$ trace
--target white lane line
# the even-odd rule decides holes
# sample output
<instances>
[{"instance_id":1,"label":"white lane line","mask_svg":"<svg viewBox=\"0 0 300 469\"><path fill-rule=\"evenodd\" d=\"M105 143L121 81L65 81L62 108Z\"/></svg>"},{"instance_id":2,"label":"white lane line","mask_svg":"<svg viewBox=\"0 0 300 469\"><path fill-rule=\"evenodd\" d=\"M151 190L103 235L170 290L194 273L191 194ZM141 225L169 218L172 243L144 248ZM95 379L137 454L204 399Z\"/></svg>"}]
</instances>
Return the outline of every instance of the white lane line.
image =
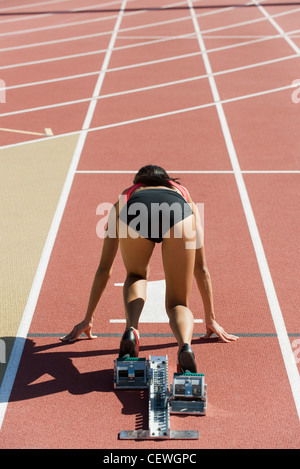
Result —
<instances>
[{"instance_id":1,"label":"white lane line","mask_svg":"<svg viewBox=\"0 0 300 469\"><path fill-rule=\"evenodd\" d=\"M222 104L220 102L220 96L213 76L209 76L209 80L213 96L216 103L216 108L231 162L249 229L266 293L283 358L294 399L299 418L300 420L300 378L296 362L287 332L272 278L256 222L240 167L238 159ZM192 19L200 48L203 53L202 56L207 73L211 74L212 70L199 25L196 18L192 0L187 0L189 5Z\"/></svg>"},{"instance_id":2,"label":"white lane line","mask_svg":"<svg viewBox=\"0 0 300 469\"><path fill-rule=\"evenodd\" d=\"M249 174L300 174L300 170L243 170L242 173Z\"/></svg>"},{"instance_id":3,"label":"white lane line","mask_svg":"<svg viewBox=\"0 0 300 469\"><path fill-rule=\"evenodd\" d=\"M203 39L239 39L243 38L247 39L256 38L277 38L280 36L277 34L252 34L244 35L240 34L230 35L220 35L202 34ZM172 36L168 35L160 36L153 35L149 36L130 36L126 35L122 36L118 36L118 40L123 39L127 40L128 39L165 39L163 38L172 40L179 39L193 39L196 37L195 33L185 34L187 35L177 36ZM285 34L291 37L296 37L296 38L300 37L296 35L292 35L288 32ZM5 49L0 49L1 51Z\"/></svg>"},{"instance_id":4,"label":"white lane line","mask_svg":"<svg viewBox=\"0 0 300 469\"><path fill-rule=\"evenodd\" d=\"M29 131L20 130L16 129L6 128L0 128L0 132L5 132L16 133L25 134L42 136L49 135L53 136L53 133L51 128L47 128L43 129L46 131L44 133Z\"/></svg>"},{"instance_id":5,"label":"white lane line","mask_svg":"<svg viewBox=\"0 0 300 469\"><path fill-rule=\"evenodd\" d=\"M61 77L45 80L33 82L25 83L17 85L7 86L5 87L6 91L9 90L22 88L27 87L42 85L50 83L54 83L67 80L78 79L95 75L99 75L99 70L97 71L80 74ZM278 58L252 64L225 70L213 73L212 75L215 76L236 72L258 67L275 63L296 58L299 54L293 54L293 55L281 57ZM192 79L198 79L207 78L208 76L207 74L194 77L187 78L187 80ZM132 91L130 90L124 90L124 93Z\"/></svg>"},{"instance_id":6,"label":"white lane line","mask_svg":"<svg viewBox=\"0 0 300 469\"><path fill-rule=\"evenodd\" d=\"M22 354L28 332L42 285L57 234L67 201L86 138L88 129L92 119L97 101L92 101L88 109L72 160L64 185L62 192L48 235L39 264L22 318L2 383L0 390L0 430L2 425L10 395ZM104 76L103 72L107 69L112 52L108 50L103 62L102 68L97 81L94 92L94 96L98 96L102 87ZM127 0L123 0L110 42L111 48L114 45L123 15Z\"/></svg>"},{"instance_id":7,"label":"white lane line","mask_svg":"<svg viewBox=\"0 0 300 469\"><path fill-rule=\"evenodd\" d=\"M142 313L139 321L139 324L144 323L169 323L168 316L163 315L163 317L146 317L147 316ZM116 323L114 324L121 323L126 323L126 319L110 319L109 323ZM201 319L198 319L194 318L194 323L201 323L205 322ZM158 310L157 313L159 312Z\"/></svg>"},{"instance_id":8,"label":"white lane line","mask_svg":"<svg viewBox=\"0 0 300 469\"><path fill-rule=\"evenodd\" d=\"M51 0L50 1L46 1L35 3L28 4L24 5L13 6L2 8L0 8L0 13L4 12L8 12L20 9L21 9L22 12L24 9L38 6L47 5L55 3L59 3L63 0ZM69 0L64 0L65 1L71 1ZM28 15L30 13L29 11Z\"/></svg>"},{"instance_id":9,"label":"white lane line","mask_svg":"<svg viewBox=\"0 0 300 469\"><path fill-rule=\"evenodd\" d=\"M166 171L170 174L230 174L234 174L234 170L173 170L169 169ZM138 171L138 167L136 170L77 170L75 174L134 174ZM300 170L241 170L241 173L246 174L300 174Z\"/></svg>"},{"instance_id":10,"label":"white lane line","mask_svg":"<svg viewBox=\"0 0 300 469\"><path fill-rule=\"evenodd\" d=\"M300 50L298 46L294 43L288 35L288 33L285 33L283 29L279 26L277 22L274 20L275 16L271 16L265 9L265 8L260 5L256 0L252 0L252 3L255 4L262 13L266 18L278 32L281 35L297 54L300 54Z\"/></svg>"}]
</instances>

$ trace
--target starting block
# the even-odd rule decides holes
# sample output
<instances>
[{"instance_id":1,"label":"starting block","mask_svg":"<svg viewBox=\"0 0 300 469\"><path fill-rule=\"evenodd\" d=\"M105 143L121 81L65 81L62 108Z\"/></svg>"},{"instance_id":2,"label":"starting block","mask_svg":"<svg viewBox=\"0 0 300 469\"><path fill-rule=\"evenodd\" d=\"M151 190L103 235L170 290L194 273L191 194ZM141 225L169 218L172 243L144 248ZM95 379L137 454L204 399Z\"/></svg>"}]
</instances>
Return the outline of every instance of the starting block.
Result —
<instances>
[{"instance_id":1,"label":"starting block","mask_svg":"<svg viewBox=\"0 0 300 469\"><path fill-rule=\"evenodd\" d=\"M206 395L207 386L204 381L204 374L192 373L186 373L182 374L178 373L174 373L173 383L171 386L171 394L170 401L171 413L191 414L206 415L207 400Z\"/></svg>"},{"instance_id":2,"label":"starting block","mask_svg":"<svg viewBox=\"0 0 300 469\"><path fill-rule=\"evenodd\" d=\"M150 356L148 361L144 358L119 358L114 361L114 389L143 389L148 388L149 396L148 418L149 422L149 430L120 431L119 439L199 439L199 431L172 431L170 428L170 413L201 415L206 415L207 389L204 378L204 374L192 373L174 373L173 381L169 390L168 381L168 356Z\"/></svg>"}]
</instances>

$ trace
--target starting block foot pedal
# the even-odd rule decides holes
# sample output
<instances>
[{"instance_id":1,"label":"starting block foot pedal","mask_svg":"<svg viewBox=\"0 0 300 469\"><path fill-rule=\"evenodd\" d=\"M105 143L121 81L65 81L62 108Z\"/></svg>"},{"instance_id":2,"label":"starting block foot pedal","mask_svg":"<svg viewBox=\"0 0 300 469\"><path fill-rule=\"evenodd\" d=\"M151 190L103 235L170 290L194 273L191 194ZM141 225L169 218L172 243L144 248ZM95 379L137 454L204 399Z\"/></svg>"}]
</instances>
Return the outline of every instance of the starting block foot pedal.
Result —
<instances>
[{"instance_id":1,"label":"starting block foot pedal","mask_svg":"<svg viewBox=\"0 0 300 469\"><path fill-rule=\"evenodd\" d=\"M114 389L142 389L148 387L148 364L146 358L124 357L123 358L119 358L114 361Z\"/></svg>"},{"instance_id":2,"label":"starting block foot pedal","mask_svg":"<svg viewBox=\"0 0 300 469\"><path fill-rule=\"evenodd\" d=\"M170 412L172 413L191 414L206 415L207 399L207 386L204 379L204 374L185 372L187 373L174 373L173 382L170 387Z\"/></svg>"}]
</instances>

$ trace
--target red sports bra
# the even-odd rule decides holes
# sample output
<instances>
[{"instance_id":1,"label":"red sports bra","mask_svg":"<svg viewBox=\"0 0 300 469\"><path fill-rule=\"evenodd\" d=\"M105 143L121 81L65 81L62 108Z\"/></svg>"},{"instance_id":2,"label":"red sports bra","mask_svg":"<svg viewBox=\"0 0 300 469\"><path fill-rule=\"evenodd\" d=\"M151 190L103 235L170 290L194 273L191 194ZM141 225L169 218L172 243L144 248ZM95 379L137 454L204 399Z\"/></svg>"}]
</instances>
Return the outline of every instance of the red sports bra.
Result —
<instances>
[{"instance_id":1,"label":"red sports bra","mask_svg":"<svg viewBox=\"0 0 300 469\"><path fill-rule=\"evenodd\" d=\"M144 186L146 186L146 184L142 183L137 183L128 189L126 193L124 194L126 203L129 199L129 198L134 191L138 188ZM171 180L170 179L170 184L177 188L181 193L185 200L188 201L188 193L186 189L184 187L177 183Z\"/></svg>"}]
</instances>

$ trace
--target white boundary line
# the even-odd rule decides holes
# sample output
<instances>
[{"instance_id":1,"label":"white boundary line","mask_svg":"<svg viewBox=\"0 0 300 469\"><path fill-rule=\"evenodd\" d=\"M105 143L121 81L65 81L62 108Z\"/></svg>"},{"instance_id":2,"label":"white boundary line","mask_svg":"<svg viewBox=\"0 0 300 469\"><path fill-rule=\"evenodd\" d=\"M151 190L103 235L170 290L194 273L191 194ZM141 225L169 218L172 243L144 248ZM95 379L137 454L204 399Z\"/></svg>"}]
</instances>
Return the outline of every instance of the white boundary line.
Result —
<instances>
[{"instance_id":1,"label":"white boundary line","mask_svg":"<svg viewBox=\"0 0 300 469\"><path fill-rule=\"evenodd\" d=\"M44 5L50 5L48 4L58 3L62 1L62 0L49 0L51 1L46 1L24 5L12 6L10 7L0 8L0 13L7 11L9 12L14 10L23 9L21 10L28 8ZM65 1L72 1L70 0L63 0ZM30 12L27 13L30 14Z\"/></svg>"},{"instance_id":2,"label":"white boundary line","mask_svg":"<svg viewBox=\"0 0 300 469\"><path fill-rule=\"evenodd\" d=\"M110 319L110 321L109 322L113 324L124 323L126 323L126 319ZM141 320L139 320L139 324L146 323L154 323L157 321L148 321L150 320L144 321L141 317ZM199 319L194 318L194 323L203 323L204 321L205 320ZM159 323L168 323L167 317L165 321L159 321Z\"/></svg>"},{"instance_id":3,"label":"white boundary line","mask_svg":"<svg viewBox=\"0 0 300 469\"><path fill-rule=\"evenodd\" d=\"M212 35L208 34L206 35L202 35L203 39L238 39L243 38L247 39L256 38L276 38L280 35L276 34L253 34L243 35L239 34L231 35ZM195 39L195 33L179 36L162 35L158 36L152 35L154 36L145 36L118 36L118 40L123 39L171 39L169 40L176 39ZM300 36L294 35L287 32L286 35L293 37L299 38ZM117 48L113 49L116 50Z\"/></svg>"},{"instance_id":4,"label":"white boundary line","mask_svg":"<svg viewBox=\"0 0 300 469\"><path fill-rule=\"evenodd\" d=\"M221 103L220 98L214 77L210 75L209 80L213 96L216 103L216 107L221 126L228 151L245 214L253 244L267 297L283 358L295 403L299 418L300 420L300 378L295 358L286 329L270 271L251 205L244 180L241 171L238 159L232 139L225 114ZM192 0L187 0L189 5L193 23L197 35L200 48L203 53L202 55L207 74L212 74L212 70L200 29L193 6Z\"/></svg>"},{"instance_id":5,"label":"white boundary line","mask_svg":"<svg viewBox=\"0 0 300 469\"><path fill-rule=\"evenodd\" d=\"M167 172L170 174L229 174L234 175L234 170L172 170L168 169ZM139 170L137 169L135 170L77 170L75 174L134 174ZM241 173L246 174L300 174L300 170L241 170Z\"/></svg>"},{"instance_id":6,"label":"white boundary line","mask_svg":"<svg viewBox=\"0 0 300 469\"><path fill-rule=\"evenodd\" d=\"M2 383L0 390L0 430L3 422L7 406L23 350L28 332L30 326L49 261L60 224L71 188L75 173L87 135L87 131L92 119L97 101L92 101L88 109L72 160L69 169L55 214L52 222L39 264L22 318ZM102 68L97 81L94 92L94 96L99 95L103 83L104 73L108 66L111 55L111 50L108 50L103 62ZM116 39L127 0L123 0L110 42L112 48Z\"/></svg>"}]
</instances>

